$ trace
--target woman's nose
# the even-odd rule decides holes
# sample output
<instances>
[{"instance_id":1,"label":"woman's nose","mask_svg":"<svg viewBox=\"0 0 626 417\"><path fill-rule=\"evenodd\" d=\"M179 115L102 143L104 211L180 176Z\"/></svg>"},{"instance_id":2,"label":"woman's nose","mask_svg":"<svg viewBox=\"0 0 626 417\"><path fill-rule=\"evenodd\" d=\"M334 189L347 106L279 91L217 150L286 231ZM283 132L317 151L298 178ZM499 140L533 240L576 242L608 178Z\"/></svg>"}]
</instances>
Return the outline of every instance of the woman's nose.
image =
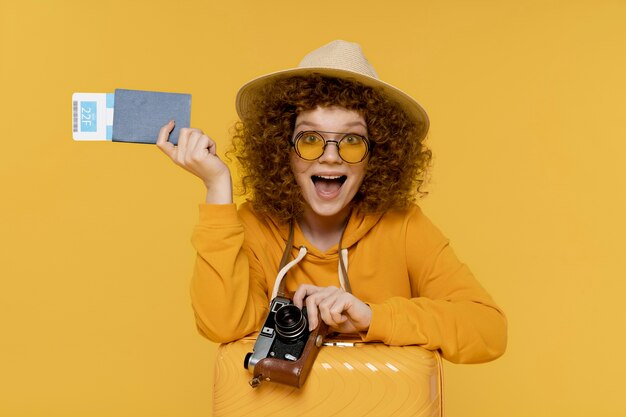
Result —
<instances>
[{"instance_id":1,"label":"woman's nose","mask_svg":"<svg viewBox=\"0 0 626 417\"><path fill-rule=\"evenodd\" d=\"M340 163L342 160L339 154L339 144L335 141L326 141L323 154L320 156L319 161L329 163Z\"/></svg>"}]
</instances>

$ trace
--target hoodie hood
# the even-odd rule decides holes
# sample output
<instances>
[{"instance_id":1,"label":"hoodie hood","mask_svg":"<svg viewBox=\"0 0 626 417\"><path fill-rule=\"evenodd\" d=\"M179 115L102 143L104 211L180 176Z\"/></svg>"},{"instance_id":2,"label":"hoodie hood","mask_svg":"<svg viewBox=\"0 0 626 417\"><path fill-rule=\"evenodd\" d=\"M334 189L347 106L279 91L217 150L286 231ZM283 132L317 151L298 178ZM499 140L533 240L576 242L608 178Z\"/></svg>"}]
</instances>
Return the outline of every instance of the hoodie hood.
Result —
<instances>
[{"instance_id":1,"label":"hoodie hood","mask_svg":"<svg viewBox=\"0 0 626 417\"><path fill-rule=\"evenodd\" d=\"M350 249L355 245L379 222L383 214L379 213L364 215L358 212L353 212L350 217L342 238L342 249ZM293 244L296 247L305 246L308 252L308 256L313 256L319 258L336 258L339 246L335 245L326 251L322 252L307 241L299 225L296 224ZM271 224L274 231L284 242L288 239L289 231L289 225L284 223L279 223L269 217L267 220Z\"/></svg>"}]
</instances>

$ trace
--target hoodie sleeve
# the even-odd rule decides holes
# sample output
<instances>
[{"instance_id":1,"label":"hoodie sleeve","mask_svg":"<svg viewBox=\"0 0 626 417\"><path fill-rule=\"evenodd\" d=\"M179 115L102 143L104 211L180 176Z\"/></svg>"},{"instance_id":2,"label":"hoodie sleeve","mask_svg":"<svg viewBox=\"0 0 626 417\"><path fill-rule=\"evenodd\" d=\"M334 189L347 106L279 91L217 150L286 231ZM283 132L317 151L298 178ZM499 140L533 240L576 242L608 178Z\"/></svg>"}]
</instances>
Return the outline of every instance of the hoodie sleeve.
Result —
<instances>
[{"instance_id":1,"label":"hoodie sleeve","mask_svg":"<svg viewBox=\"0 0 626 417\"><path fill-rule=\"evenodd\" d=\"M489 295L474 277L468 267L459 261L445 237L417 208L409 217L406 224L406 262L414 298L393 297L379 304L370 304L372 311L372 321L365 340L379 340L391 345L402 345L417 344L431 350L440 350L444 358L455 363L478 363L492 360L504 354L507 340L507 322L504 314Z\"/></svg>"},{"instance_id":2,"label":"hoodie sleeve","mask_svg":"<svg viewBox=\"0 0 626 417\"><path fill-rule=\"evenodd\" d=\"M251 258L244 247L244 227L238 215L236 205L219 205L201 204L199 208L200 212L200 219L192 234L192 243L197 253L191 284L191 299L198 329L201 334L215 342L229 342L240 338L256 330L267 313L268 303L264 282L259 271L260 267L253 257Z\"/></svg>"}]
</instances>

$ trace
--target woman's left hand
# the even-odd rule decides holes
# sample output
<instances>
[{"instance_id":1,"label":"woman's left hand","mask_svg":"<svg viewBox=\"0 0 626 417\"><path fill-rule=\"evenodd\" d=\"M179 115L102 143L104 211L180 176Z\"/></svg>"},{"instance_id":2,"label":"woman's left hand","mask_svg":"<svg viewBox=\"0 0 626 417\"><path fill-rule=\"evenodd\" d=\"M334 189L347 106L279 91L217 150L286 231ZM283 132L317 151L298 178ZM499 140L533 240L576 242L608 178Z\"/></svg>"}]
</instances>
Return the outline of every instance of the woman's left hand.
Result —
<instances>
[{"instance_id":1,"label":"woman's left hand","mask_svg":"<svg viewBox=\"0 0 626 417\"><path fill-rule=\"evenodd\" d=\"M309 325L309 329L312 330L316 328L318 324L318 312L324 322L334 330L343 333L351 333L366 332L369 328L372 314L369 306L351 294L340 288L334 287L320 287L307 284L302 284L295 293L293 299L294 304L301 309L306 304Z\"/></svg>"}]
</instances>

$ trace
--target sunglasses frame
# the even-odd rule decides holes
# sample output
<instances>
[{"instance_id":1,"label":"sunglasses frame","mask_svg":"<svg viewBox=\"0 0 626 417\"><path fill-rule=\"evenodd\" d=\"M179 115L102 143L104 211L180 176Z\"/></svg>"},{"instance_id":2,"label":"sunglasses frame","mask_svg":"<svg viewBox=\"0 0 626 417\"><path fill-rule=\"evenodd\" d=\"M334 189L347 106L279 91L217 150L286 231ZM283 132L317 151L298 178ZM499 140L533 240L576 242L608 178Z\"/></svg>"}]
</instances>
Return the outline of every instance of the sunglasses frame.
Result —
<instances>
[{"instance_id":1,"label":"sunglasses frame","mask_svg":"<svg viewBox=\"0 0 626 417\"><path fill-rule=\"evenodd\" d=\"M297 133L291 141L291 145L298 156L302 159L308 161L314 161L320 158L324 153L328 143L335 143L339 157L345 162L349 164L356 164L361 162L369 156L375 144L366 136L354 133L336 132L313 130L305 130ZM363 139L366 145L366 151L363 157L358 161L353 162L345 160L341 154L340 144L347 136L357 136ZM308 133L317 134L317 136L321 137L324 142L320 155L315 158L311 159L303 157L299 151L297 145L298 141ZM329 140L324 137L323 133L329 134L344 135L338 140Z\"/></svg>"}]
</instances>

